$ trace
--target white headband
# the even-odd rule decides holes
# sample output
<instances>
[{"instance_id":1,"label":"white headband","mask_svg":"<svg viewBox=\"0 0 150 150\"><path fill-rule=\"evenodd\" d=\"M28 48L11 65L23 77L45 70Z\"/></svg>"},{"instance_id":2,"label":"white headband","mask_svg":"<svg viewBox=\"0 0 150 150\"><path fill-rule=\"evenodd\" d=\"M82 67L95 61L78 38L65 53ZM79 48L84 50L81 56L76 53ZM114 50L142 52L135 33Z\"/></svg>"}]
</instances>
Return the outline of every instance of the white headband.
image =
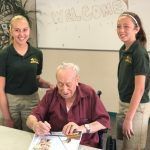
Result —
<instances>
[{"instance_id":1,"label":"white headband","mask_svg":"<svg viewBox=\"0 0 150 150\"><path fill-rule=\"evenodd\" d=\"M138 27L139 25L137 21L132 15L128 14L123 14L120 16L128 16L132 18L136 24Z\"/></svg>"}]
</instances>

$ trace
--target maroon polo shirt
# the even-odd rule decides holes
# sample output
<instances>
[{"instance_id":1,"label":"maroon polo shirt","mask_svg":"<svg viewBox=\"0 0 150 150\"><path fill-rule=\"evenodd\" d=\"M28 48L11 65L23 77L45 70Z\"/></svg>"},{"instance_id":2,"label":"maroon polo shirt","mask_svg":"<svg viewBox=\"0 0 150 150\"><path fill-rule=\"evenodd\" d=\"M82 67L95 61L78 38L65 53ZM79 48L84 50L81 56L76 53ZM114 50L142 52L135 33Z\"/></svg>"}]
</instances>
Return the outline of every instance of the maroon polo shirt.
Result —
<instances>
[{"instance_id":1,"label":"maroon polo shirt","mask_svg":"<svg viewBox=\"0 0 150 150\"><path fill-rule=\"evenodd\" d=\"M100 122L103 125L108 128L110 127L110 119L109 115L104 107L104 106L99 98L95 92L96 91L89 86L81 83L80 82L76 89L77 95L77 96L72 106L68 112L67 111L65 101L60 95L58 92L58 88L57 87L52 91L47 91L42 100L41 100L36 108L34 108L31 114L35 116L39 121L48 121L51 125L52 129L50 130L55 131L60 131L62 130L64 125L65 125L69 122L74 122L79 125L82 125L96 121ZM97 132L96 133L90 134L87 133L83 134L80 145L81 144L89 146L96 147L97 147L98 142L99 140Z\"/></svg>"}]
</instances>

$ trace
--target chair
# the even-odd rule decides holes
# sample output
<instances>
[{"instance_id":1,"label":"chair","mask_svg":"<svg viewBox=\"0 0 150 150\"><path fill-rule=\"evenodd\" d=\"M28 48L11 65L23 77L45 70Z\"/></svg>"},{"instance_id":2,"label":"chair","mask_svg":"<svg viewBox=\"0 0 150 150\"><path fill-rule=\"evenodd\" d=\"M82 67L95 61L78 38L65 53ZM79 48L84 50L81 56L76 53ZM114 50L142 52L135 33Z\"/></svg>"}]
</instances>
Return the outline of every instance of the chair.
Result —
<instances>
[{"instance_id":1,"label":"chair","mask_svg":"<svg viewBox=\"0 0 150 150\"><path fill-rule=\"evenodd\" d=\"M98 131L99 141L99 148L102 149L103 149L104 145L103 147L104 143L103 145L104 141L103 143L103 137L104 133L107 133L108 129L102 129ZM99 89L97 92L97 94L99 97L99 99L102 93Z\"/></svg>"},{"instance_id":2,"label":"chair","mask_svg":"<svg viewBox=\"0 0 150 150\"><path fill-rule=\"evenodd\" d=\"M99 145L97 146L101 149L103 149L104 145L103 138L103 134L106 133L107 133L108 129L102 129L98 131L99 141Z\"/></svg>"}]
</instances>

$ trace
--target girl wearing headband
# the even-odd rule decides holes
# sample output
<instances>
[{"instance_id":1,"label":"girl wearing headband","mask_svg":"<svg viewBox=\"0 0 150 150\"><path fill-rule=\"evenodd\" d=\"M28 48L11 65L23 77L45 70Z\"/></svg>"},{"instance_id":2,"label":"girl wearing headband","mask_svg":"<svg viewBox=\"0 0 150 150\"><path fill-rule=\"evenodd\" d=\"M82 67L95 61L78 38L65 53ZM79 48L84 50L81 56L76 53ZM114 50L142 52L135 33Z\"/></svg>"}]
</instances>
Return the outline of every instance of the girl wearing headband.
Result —
<instances>
[{"instance_id":1,"label":"girl wearing headband","mask_svg":"<svg viewBox=\"0 0 150 150\"><path fill-rule=\"evenodd\" d=\"M146 145L148 125L148 121L150 117L150 100L148 95L149 89L149 78L150 74L149 57L146 48L146 42L147 42L145 33L140 19L138 15L132 12L123 12L119 17L117 23L117 30L118 36L123 43L124 43L119 52L120 60L118 67L118 88L120 100L119 107L119 112L117 115L117 129L118 133L117 135L119 139L123 139L123 145L122 150L143 150Z\"/></svg>"}]
</instances>

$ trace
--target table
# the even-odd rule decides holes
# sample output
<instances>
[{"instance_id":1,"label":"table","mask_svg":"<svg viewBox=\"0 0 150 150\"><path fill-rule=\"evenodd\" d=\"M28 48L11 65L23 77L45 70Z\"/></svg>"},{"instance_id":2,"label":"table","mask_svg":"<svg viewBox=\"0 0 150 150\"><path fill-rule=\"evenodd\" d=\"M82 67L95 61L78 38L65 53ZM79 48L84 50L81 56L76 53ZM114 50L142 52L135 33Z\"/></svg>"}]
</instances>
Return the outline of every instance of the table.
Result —
<instances>
[{"instance_id":1,"label":"table","mask_svg":"<svg viewBox=\"0 0 150 150\"><path fill-rule=\"evenodd\" d=\"M0 126L0 150L28 150L30 144L32 140L34 134L29 132L19 130L15 129L2 126ZM79 150L98 150L97 148L87 147L89 146L80 145L80 146Z\"/></svg>"}]
</instances>

